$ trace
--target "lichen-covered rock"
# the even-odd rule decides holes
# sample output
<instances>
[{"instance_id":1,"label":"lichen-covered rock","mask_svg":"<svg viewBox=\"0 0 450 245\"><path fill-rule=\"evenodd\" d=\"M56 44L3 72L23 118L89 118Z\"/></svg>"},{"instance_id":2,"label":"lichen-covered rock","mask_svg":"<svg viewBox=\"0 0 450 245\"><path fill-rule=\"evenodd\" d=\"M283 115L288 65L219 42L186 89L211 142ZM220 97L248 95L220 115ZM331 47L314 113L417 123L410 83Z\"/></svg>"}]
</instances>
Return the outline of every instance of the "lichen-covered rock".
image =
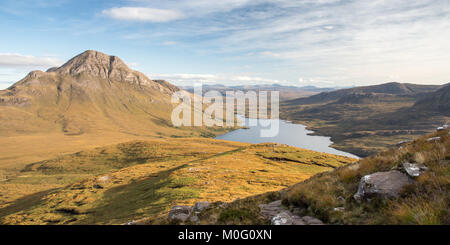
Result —
<instances>
[{"instance_id":1,"label":"lichen-covered rock","mask_svg":"<svg viewBox=\"0 0 450 245\"><path fill-rule=\"evenodd\" d=\"M396 170L392 170L387 172L379 172L368 175L361 178L357 193L354 195L354 199L360 202L366 199L370 199L371 197L390 198L396 198L404 187L412 183L412 181L407 175Z\"/></svg>"},{"instance_id":2,"label":"lichen-covered rock","mask_svg":"<svg viewBox=\"0 0 450 245\"><path fill-rule=\"evenodd\" d=\"M413 177L417 177L421 175L422 173L428 169L426 166L420 164L414 163L410 163L406 162L402 164L403 169L404 169L409 176Z\"/></svg>"},{"instance_id":3,"label":"lichen-covered rock","mask_svg":"<svg viewBox=\"0 0 450 245\"><path fill-rule=\"evenodd\" d=\"M188 206L174 206L169 213L168 218L170 220L178 220L183 222L187 220L189 217L192 211L192 207Z\"/></svg>"}]
</instances>

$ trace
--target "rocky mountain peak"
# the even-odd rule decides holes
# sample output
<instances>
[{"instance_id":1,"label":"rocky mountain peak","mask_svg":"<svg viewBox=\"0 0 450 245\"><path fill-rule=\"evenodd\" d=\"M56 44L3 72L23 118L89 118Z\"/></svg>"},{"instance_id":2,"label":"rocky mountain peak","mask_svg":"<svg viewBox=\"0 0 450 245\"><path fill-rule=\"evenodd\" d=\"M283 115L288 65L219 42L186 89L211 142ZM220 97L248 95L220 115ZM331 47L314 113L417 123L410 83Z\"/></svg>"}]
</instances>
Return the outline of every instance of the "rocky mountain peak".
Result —
<instances>
[{"instance_id":1,"label":"rocky mountain peak","mask_svg":"<svg viewBox=\"0 0 450 245\"><path fill-rule=\"evenodd\" d=\"M47 71L50 72L55 72L61 74L77 75L82 73L107 79L113 78L122 79L134 72L120 59L116 56L112 56L96 51L92 50L88 50L76 56L67 62L59 68L52 68Z\"/></svg>"}]
</instances>

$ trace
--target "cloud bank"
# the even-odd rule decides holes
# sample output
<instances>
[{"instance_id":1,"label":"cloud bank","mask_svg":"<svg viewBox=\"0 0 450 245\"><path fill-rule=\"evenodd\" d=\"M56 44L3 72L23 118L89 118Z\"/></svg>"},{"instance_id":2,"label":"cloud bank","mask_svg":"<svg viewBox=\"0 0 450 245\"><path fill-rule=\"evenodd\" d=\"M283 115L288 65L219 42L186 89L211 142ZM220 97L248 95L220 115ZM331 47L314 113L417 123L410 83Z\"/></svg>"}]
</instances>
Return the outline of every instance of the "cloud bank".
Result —
<instances>
[{"instance_id":1,"label":"cloud bank","mask_svg":"<svg viewBox=\"0 0 450 245\"><path fill-rule=\"evenodd\" d=\"M102 11L102 14L110 17L115 19L124 20L137 21L160 22L166 22L175 20L183 18L185 16L179 12L174 10L158 9L154 8L136 7L116 7L118 8L113 8Z\"/></svg>"},{"instance_id":2,"label":"cloud bank","mask_svg":"<svg viewBox=\"0 0 450 245\"><path fill-rule=\"evenodd\" d=\"M61 61L55 58L47 57L38 57L26 55L7 53L0 53L0 68L37 68L57 66L61 65L62 63Z\"/></svg>"}]
</instances>

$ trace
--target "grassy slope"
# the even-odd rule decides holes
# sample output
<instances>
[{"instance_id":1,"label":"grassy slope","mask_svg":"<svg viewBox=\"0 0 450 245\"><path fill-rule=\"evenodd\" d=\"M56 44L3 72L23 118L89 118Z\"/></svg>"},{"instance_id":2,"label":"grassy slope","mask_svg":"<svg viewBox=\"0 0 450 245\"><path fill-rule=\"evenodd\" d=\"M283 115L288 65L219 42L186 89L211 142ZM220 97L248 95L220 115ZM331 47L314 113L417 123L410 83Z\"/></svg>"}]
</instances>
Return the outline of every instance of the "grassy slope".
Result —
<instances>
[{"instance_id":1,"label":"grassy slope","mask_svg":"<svg viewBox=\"0 0 450 245\"><path fill-rule=\"evenodd\" d=\"M328 223L335 224L419 224L423 225L432 224L450 224L450 136L448 130L444 132L438 132L422 137L411 143L401 148L394 148L379 154L361 160L357 163L341 167L333 171L318 174L307 180L280 191L267 193L235 201L222 208L217 204L200 215L201 223L206 224L267 224L268 221L263 219L259 212L258 204L281 199L287 208L296 209L300 208L302 215L309 215L317 217ZM384 200L377 199L361 204L357 203L352 197L356 192L361 176L381 171L389 171L405 161L422 163L430 169L416 179L414 184L405 188L398 199ZM440 136L441 140L437 142L430 142L425 139ZM336 207L343 207L344 211L335 211Z\"/></svg>"},{"instance_id":2,"label":"grassy slope","mask_svg":"<svg viewBox=\"0 0 450 245\"><path fill-rule=\"evenodd\" d=\"M175 205L190 204L201 200L229 202L237 198L242 198L269 191L279 190L319 173L353 162L353 159L275 144L264 144L256 145L207 139L161 139L150 141L136 141L85 151L27 165L18 175L9 177L7 181L0 182L1 195L10 197L0 210L0 222L6 224L119 224L132 220L141 219L148 223L154 223L166 216L171 207ZM23 189L30 188L30 184L42 186L40 190L32 190L27 196L13 195L13 190L18 193Z\"/></svg>"}]
</instances>

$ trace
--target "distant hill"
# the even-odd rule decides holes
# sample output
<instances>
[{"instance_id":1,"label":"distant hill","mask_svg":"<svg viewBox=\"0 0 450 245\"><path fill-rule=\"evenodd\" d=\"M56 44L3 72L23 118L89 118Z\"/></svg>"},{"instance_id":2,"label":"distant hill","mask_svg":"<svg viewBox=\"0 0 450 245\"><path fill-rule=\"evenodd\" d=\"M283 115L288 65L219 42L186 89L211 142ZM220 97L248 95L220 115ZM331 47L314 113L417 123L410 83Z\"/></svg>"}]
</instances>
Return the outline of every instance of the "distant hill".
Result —
<instances>
[{"instance_id":1,"label":"distant hill","mask_svg":"<svg viewBox=\"0 0 450 245\"><path fill-rule=\"evenodd\" d=\"M307 97L321 92L328 91L332 91L337 88L320 88L313 86L305 86L301 87L293 86L288 86L276 84L272 84L268 85L267 84L255 85L248 85L228 86L220 84L214 85L203 85L203 92L213 91L217 91L224 95L226 91L241 91L245 92L252 91L280 91L280 100L289 100L299 98ZM190 92L194 92L194 88L191 86L180 87Z\"/></svg>"},{"instance_id":2,"label":"distant hill","mask_svg":"<svg viewBox=\"0 0 450 245\"><path fill-rule=\"evenodd\" d=\"M426 110L433 111L444 114L444 115L449 116L450 116L450 84L448 84L436 91L431 93L425 94L425 96L416 102L413 107L414 110Z\"/></svg>"},{"instance_id":3,"label":"distant hill","mask_svg":"<svg viewBox=\"0 0 450 245\"><path fill-rule=\"evenodd\" d=\"M424 85L393 83L380 84L382 85L358 87L322 93L305 98L286 101L281 104L280 114L281 118L304 124L308 126L318 134L331 136L336 148L362 156L366 156L383 150L387 147L394 144L398 141L411 139L419 135L429 132L449 119L449 85Z\"/></svg>"},{"instance_id":4,"label":"distant hill","mask_svg":"<svg viewBox=\"0 0 450 245\"><path fill-rule=\"evenodd\" d=\"M393 95L414 96L423 93L427 93L435 91L441 87L441 85L422 85L402 83L392 82L383 84L371 86L364 86L352 88L344 89L328 92L324 92L307 98L303 98L292 101L289 103L296 104L301 104L322 103L329 102L335 100L337 100L349 95L351 96L356 94L360 95L367 94L382 94Z\"/></svg>"}]
</instances>

